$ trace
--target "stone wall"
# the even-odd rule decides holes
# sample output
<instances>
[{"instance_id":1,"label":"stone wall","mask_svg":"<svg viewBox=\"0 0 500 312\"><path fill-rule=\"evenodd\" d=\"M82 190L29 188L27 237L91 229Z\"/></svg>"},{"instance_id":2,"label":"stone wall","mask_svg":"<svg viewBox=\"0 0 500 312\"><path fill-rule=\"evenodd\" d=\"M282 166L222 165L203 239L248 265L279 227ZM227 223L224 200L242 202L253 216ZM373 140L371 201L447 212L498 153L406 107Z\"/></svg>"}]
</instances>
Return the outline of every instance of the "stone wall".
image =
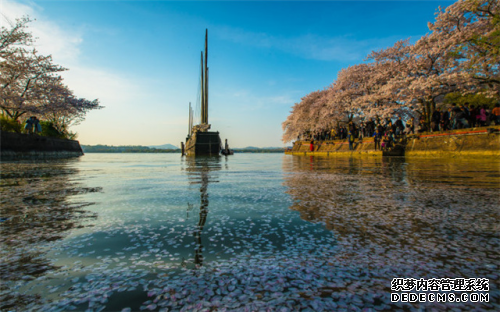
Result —
<instances>
[{"instance_id":1,"label":"stone wall","mask_svg":"<svg viewBox=\"0 0 500 312\"><path fill-rule=\"evenodd\" d=\"M409 136L407 142L405 153L405 157L457 157L480 158L500 157L500 126L487 127L455 130L444 132L423 133ZM378 150L374 151L374 145L373 138L365 138L354 142L354 150L350 152L347 140L319 141L314 141L314 151L310 152L310 141L298 141L294 143L292 150L286 152L286 154L301 155L336 156L382 156L382 152Z\"/></svg>"},{"instance_id":2,"label":"stone wall","mask_svg":"<svg viewBox=\"0 0 500 312\"><path fill-rule=\"evenodd\" d=\"M42 158L65 158L82 156L83 152L78 141L72 140L60 139L36 135L32 135L0 131L0 160Z\"/></svg>"},{"instance_id":3,"label":"stone wall","mask_svg":"<svg viewBox=\"0 0 500 312\"><path fill-rule=\"evenodd\" d=\"M417 136L408 140L405 152L405 157L446 157L457 158L461 157L472 158L481 158L500 157L500 126L493 127L456 130L449 132L436 132Z\"/></svg>"},{"instance_id":4,"label":"stone wall","mask_svg":"<svg viewBox=\"0 0 500 312\"><path fill-rule=\"evenodd\" d=\"M373 138L363 138L365 139L355 141L353 145L354 150L349 150L349 144L347 140L315 141L314 144L314 151L310 152L310 141L296 141L291 151L286 152L287 154L302 155L312 155L335 156L382 156L382 152L379 150L375 151Z\"/></svg>"}]
</instances>

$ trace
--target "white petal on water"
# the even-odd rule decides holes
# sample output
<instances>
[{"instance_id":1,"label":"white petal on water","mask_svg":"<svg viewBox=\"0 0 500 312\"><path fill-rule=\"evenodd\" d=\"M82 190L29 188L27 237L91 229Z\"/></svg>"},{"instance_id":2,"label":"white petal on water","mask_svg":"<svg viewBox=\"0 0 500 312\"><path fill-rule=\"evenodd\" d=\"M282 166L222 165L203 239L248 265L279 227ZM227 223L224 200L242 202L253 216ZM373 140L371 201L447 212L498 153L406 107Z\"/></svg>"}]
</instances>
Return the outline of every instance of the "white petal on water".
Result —
<instances>
[{"instance_id":1,"label":"white petal on water","mask_svg":"<svg viewBox=\"0 0 500 312\"><path fill-rule=\"evenodd\" d=\"M462 189L480 203L473 203L467 198L464 207L458 207L451 199L454 195L439 188L412 188L388 179L382 188L369 177L315 172L315 174L298 174L287 180L290 193L299 192L297 207L288 197L264 189L254 193L236 190L228 204L217 204L211 192L210 210L202 237L206 249L203 270L181 267L181 261L192 262L194 257L188 255L183 248L194 249L192 219L186 219L165 204L165 213L159 213L150 203L137 208L142 222L135 223L132 212L124 215L131 222L112 224L118 219L109 214L110 220L94 232L109 238L104 240L109 248L95 250L96 258L87 247L92 235L76 237L71 245L56 247L70 259L77 260L79 255L85 255L85 261L54 277L61 281L79 282L70 272L86 277L79 286L64 293L66 307L73 303L103 302L105 293L129 290L152 292L151 300L158 295L165 299L155 302L143 303L145 309L157 305L154 309L170 307L177 311L190 304L207 302L217 307L236 309L246 300L251 311L282 308L295 306L315 310L360 309L367 306L376 310L397 308L388 303L387 292L377 296L377 290L386 289L392 277L419 276L423 277L476 276L477 272L486 276L495 274L495 268L486 266L487 251L495 250L499 242L475 234L475 229L467 223L488 228L491 222L478 215L478 220L469 217L477 215L469 209L490 213L494 220L499 214L489 206L495 193L480 189L481 197ZM427 200L436 202L437 197L456 210L441 216L440 207L425 204ZM241 222L230 213L239 210L240 203L245 203L245 222ZM109 245L116 237L126 237L130 243L127 247ZM298 213L288 210L289 205L293 207L318 224L309 223L298 219ZM411 205L397 198L401 192L411 193ZM360 196L356 188L363 186L366 198ZM450 257L451 265L439 258L445 256ZM160 219L163 223L158 227L151 222ZM392 193L390 188L393 183L399 192ZM49 288L57 294L66 289ZM490 295L498 297L498 289L493 289ZM224 246L214 245L218 241L224 241ZM151 220L142 224L145 215ZM456 309L468 310L465 304ZM498 261L488 259L498 267ZM322 227L333 229L333 234ZM202 282L206 287L197 288ZM161 228L162 234L154 233Z\"/></svg>"}]
</instances>

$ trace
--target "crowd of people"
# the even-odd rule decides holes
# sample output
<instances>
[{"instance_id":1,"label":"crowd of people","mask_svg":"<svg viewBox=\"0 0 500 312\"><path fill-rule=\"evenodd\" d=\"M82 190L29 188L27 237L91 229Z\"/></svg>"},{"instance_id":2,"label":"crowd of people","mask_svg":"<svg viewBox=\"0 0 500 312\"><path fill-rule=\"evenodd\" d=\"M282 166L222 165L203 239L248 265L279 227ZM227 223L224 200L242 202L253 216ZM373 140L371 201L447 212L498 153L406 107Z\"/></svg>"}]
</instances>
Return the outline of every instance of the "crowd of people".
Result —
<instances>
[{"instance_id":1,"label":"crowd of people","mask_svg":"<svg viewBox=\"0 0 500 312\"><path fill-rule=\"evenodd\" d=\"M500 104L496 104L494 108L491 111L486 105L470 106L466 103L463 105L452 104L448 109L441 110L438 106L431 116L430 129L424 129L424 131L444 131L458 129L487 126L493 124L497 125L500 124Z\"/></svg>"},{"instance_id":2,"label":"crowd of people","mask_svg":"<svg viewBox=\"0 0 500 312\"><path fill-rule=\"evenodd\" d=\"M390 117L383 120L379 118L370 118L368 122L362 121L358 124L351 120L348 124L340 125L329 130L325 130L315 134L305 133L299 139L315 141L334 140L343 140L347 139L349 143L349 149L352 150L355 139L361 139L365 137L373 137L375 144L375 150L389 148L395 145L404 135L426 132L444 131L474 127L490 126L491 124L500 125L500 104L496 104L492 110L488 109L485 105L480 105L476 107L467 104L461 105L453 104L445 109L437 108L434 111L430 119L430 123L426 123L423 115L417 124L413 116L404 123L400 115L394 123Z\"/></svg>"}]
</instances>

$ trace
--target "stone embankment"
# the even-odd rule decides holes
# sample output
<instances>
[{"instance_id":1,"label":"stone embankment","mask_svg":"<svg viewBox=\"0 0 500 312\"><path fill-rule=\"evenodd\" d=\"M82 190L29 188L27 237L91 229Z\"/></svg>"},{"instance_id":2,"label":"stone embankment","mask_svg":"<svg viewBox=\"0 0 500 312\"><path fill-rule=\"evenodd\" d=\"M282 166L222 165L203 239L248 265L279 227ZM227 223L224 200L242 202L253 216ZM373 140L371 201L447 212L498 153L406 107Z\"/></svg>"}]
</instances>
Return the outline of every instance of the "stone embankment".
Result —
<instances>
[{"instance_id":1,"label":"stone embankment","mask_svg":"<svg viewBox=\"0 0 500 312\"><path fill-rule=\"evenodd\" d=\"M500 126L492 126L488 127L462 129L442 132L430 132L407 136L405 151L405 157L449 157L456 158L460 157L473 158L491 158L500 157ZM375 157L384 156L381 150L375 150L373 138L365 138L355 141L354 150L350 151L347 140L314 141L314 151L310 151L310 141L296 141L292 149L285 152L286 154L297 155L332 156L362 156Z\"/></svg>"},{"instance_id":2,"label":"stone embankment","mask_svg":"<svg viewBox=\"0 0 500 312\"><path fill-rule=\"evenodd\" d=\"M0 135L1 139L0 144L0 160L36 159L39 158L43 159L48 158L66 158L82 156L83 152L78 141L47 137L36 135L32 135L0 131Z\"/></svg>"},{"instance_id":3,"label":"stone embankment","mask_svg":"<svg viewBox=\"0 0 500 312\"><path fill-rule=\"evenodd\" d=\"M382 151L378 150L376 152L373 138L364 138L364 139L354 141L354 150L349 150L349 145L347 140L338 140L316 141L313 142L314 151L310 151L310 141L296 141L293 146L292 149L285 152L286 154L301 155L333 156L351 156L355 155L357 156L362 155L373 156L382 155Z\"/></svg>"}]
</instances>

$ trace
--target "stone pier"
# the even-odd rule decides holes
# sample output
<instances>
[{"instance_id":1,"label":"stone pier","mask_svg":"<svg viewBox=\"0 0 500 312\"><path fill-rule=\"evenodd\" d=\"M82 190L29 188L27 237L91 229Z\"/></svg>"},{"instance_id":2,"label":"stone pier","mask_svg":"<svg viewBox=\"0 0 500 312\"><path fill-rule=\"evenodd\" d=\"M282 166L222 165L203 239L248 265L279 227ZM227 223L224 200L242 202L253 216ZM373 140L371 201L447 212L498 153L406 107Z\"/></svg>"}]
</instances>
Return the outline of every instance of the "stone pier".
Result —
<instances>
[{"instance_id":1,"label":"stone pier","mask_svg":"<svg viewBox=\"0 0 500 312\"><path fill-rule=\"evenodd\" d=\"M74 140L70 140L48 137L32 134L24 134L0 131L0 158L2 161L7 160L33 159L58 158L66 158L82 156L83 152L78 141Z\"/></svg>"}]
</instances>

